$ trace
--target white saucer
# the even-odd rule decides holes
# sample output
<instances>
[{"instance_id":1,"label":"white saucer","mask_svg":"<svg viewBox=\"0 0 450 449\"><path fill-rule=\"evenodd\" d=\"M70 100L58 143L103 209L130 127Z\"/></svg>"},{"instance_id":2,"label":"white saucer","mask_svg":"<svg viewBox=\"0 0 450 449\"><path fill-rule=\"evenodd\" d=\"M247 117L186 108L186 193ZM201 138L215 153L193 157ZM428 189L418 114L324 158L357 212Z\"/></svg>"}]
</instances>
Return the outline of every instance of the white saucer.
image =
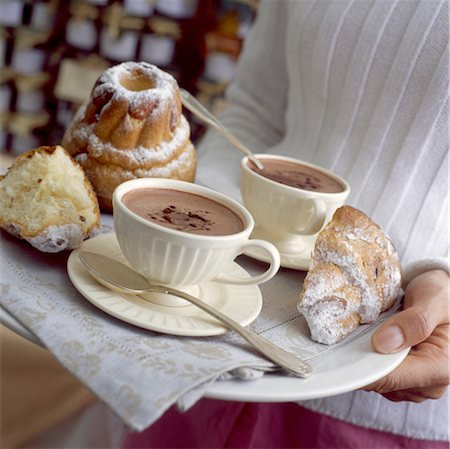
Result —
<instances>
[{"instance_id":1,"label":"white saucer","mask_svg":"<svg viewBox=\"0 0 450 449\"><path fill-rule=\"evenodd\" d=\"M118 293L98 283L89 273L79 259L78 254L81 249L99 253L116 259L123 263L129 265L120 250L116 237L114 233L106 233L85 241L81 247L70 254L67 264L69 277L76 289L89 301L94 305L105 312L121 320L139 327L173 335L190 336L211 336L225 333L228 329L215 319L196 307L188 303L184 306L165 306L152 302L152 293L140 295ZM242 286L223 284L212 282L206 282L199 285L199 297L245 327L256 319L262 309L262 296L258 286ZM234 262L224 269L227 274L234 274L238 276L249 276L247 272Z\"/></svg>"},{"instance_id":2,"label":"white saucer","mask_svg":"<svg viewBox=\"0 0 450 449\"><path fill-rule=\"evenodd\" d=\"M311 255L314 247L316 236L313 236L307 236L303 237L305 245L301 251L293 253L285 253L280 250L281 266L285 268L308 271L311 259ZM269 263L270 260L266 252L257 248L248 248L244 254L257 260ZM251 236L251 238L256 239L260 239L260 238L271 241L258 233L256 227Z\"/></svg>"}]
</instances>

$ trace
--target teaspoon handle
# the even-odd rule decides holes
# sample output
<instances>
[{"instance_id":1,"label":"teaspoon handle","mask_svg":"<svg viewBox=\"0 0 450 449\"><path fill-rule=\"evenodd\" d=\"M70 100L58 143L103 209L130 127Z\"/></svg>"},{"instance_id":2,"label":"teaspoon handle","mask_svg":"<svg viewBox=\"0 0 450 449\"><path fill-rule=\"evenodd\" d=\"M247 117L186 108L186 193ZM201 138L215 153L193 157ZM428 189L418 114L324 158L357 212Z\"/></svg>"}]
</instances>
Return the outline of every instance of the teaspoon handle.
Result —
<instances>
[{"instance_id":1,"label":"teaspoon handle","mask_svg":"<svg viewBox=\"0 0 450 449\"><path fill-rule=\"evenodd\" d=\"M220 121L197 100L194 96L184 89L180 89L181 98L184 106L204 121L215 128L218 131L228 140L242 152L249 157L250 160L260 169L264 169L263 165L246 146L227 129Z\"/></svg>"},{"instance_id":2,"label":"teaspoon handle","mask_svg":"<svg viewBox=\"0 0 450 449\"><path fill-rule=\"evenodd\" d=\"M266 339L255 333L245 328L235 321L209 305L203 301L182 291L176 290L163 286L152 286L146 291L156 291L175 295L190 302L237 332L249 343L262 354L275 363L298 377L309 377L312 373L312 367L306 362L300 359L293 354L275 345Z\"/></svg>"}]
</instances>

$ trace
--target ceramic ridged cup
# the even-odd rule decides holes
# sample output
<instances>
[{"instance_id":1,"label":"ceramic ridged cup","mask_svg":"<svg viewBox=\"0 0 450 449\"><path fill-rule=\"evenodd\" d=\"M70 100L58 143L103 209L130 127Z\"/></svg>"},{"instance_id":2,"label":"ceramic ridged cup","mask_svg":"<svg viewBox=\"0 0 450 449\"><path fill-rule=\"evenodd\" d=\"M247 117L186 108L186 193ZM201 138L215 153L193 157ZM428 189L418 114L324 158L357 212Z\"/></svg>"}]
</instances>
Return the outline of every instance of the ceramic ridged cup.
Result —
<instances>
[{"instance_id":1,"label":"ceramic ridged cup","mask_svg":"<svg viewBox=\"0 0 450 449\"><path fill-rule=\"evenodd\" d=\"M267 241L249 239L254 223L252 216L240 203L220 193L196 184L177 180L158 178L142 178L124 182L115 189L113 196L113 210L115 230L120 247L125 257L134 269L154 283L175 286L182 289L206 281L212 281L240 285L252 285L266 282L276 274L280 265L280 256L275 247ZM121 199L127 192L143 188L171 189L195 194L209 198L224 205L236 213L243 221L243 230L235 234L218 236L193 234L169 228L141 217L126 207ZM264 273L250 277L230 277L223 273L224 268L233 261L236 257L252 247L264 250L270 258L270 265Z\"/></svg>"},{"instance_id":2,"label":"ceramic ridged cup","mask_svg":"<svg viewBox=\"0 0 450 449\"><path fill-rule=\"evenodd\" d=\"M305 248L304 237L316 235L331 218L337 208L343 205L350 192L350 188L346 181L330 171L315 165L304 162L300 160L283 156L264 154L256 154L261 160L268 159L284 160L312 168L339 182L342 186L343 191L335 193L327 193L307 190L282 184L267 178L253 171L248 164L250 160L246 157L242 159L241 164L240 190L244 205L252 215L256 224L255 231L252 235L272 242L282 254L298 253Z\"/></svg>"}]
</instances>

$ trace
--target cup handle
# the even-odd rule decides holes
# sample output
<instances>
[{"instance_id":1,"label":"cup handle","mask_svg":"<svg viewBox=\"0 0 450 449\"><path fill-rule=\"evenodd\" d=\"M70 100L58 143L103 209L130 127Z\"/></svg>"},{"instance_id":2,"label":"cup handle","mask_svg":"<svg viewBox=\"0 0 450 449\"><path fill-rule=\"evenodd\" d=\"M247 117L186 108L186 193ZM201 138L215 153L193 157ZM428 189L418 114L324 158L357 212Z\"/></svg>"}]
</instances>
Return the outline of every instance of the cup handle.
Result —
<instances>
[{"instance_id":1,"label":"cup handle","mask_svg":"<svg viewBox=\"0 0 450 449\"><path fill-rule=\"evenodd\" d=\"M307 235L305 236L313 235L317 233L322 229L325 224L327 216L327 206L325 202L321 199L316 198L312 198L308 200L313 210L310 217L309 221L307 223L302 229L295 232L294 233L298 235Z\"/></svg>"},{"instance_id":2,"label":"cup handle","mask_svg":"<svg viewBox=\"0 0 450 449\"><path fill-rule=\"evenodd\" d=\"M280 267L280 255L276 247L272 244L264 240L252 239L242 245L240 254L244 253L246 248L257 248L262 249L270 256L270 264L268 268L264 273L254 276L246 278L238 278L220 274L213 279L214 282L226 283L236 285L254 285L261 284L271 279L278 271Z\"/></svg>"}]
</instances>

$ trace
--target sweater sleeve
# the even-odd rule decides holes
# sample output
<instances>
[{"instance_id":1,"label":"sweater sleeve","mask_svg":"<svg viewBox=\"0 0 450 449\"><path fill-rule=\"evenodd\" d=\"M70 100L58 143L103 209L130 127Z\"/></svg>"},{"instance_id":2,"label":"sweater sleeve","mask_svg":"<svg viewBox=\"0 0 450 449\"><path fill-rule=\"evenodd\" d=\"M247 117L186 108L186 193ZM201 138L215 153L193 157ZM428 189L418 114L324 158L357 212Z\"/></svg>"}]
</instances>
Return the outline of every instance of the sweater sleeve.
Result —
<instances>
[{"instance_id":1,"label":"sweater sleeve","mask_svg":"<svg viewBox=\"0 0 450 449\"><path fill-rule=\"evenodd\" d=\"M237 68L235 78L227 90L226 98L229 105L220 118L224 125L255 153L263 152L280 141L284 133L284 117L286 106L287 86L285 33L286 27L285 4L268 0L261 2L255 22L246 40ZM239 163L244 155L215 131L210 129L198 146L198 161L197 182L222 191L236 198L239 198Z\"/></svg>"}]
</instances>

